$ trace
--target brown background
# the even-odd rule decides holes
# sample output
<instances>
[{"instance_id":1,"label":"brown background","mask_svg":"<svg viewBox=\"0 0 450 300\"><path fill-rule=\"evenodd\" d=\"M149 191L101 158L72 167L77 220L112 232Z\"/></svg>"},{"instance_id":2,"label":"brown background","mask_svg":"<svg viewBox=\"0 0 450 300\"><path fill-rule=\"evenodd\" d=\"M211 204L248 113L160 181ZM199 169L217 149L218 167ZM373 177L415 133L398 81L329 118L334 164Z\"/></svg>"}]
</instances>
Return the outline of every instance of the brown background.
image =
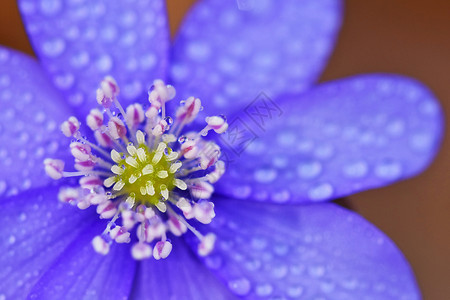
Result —
<instances>
[{"instance_id":1,"label":"brown background","mask_svg":"<svg viewBox=\"0 0 450 300\"><path fill-rule=\"evenodd\" d=\"M405 74L419 79L432 88L440 99L448 117L450 110L450 1L446 0L401 0L382 0L372 1L348 0L346 6L346 16L336 50L321 80L335 79L363 72L391 72ZM450 148L450 132L447 136L439 156L429 170L419 177L383 189L367 192L351 197L352 206L391 237L403 251L411 263L415 271L425 299L450 299L450 191L449 180L450 158L447 154ZM32 50L27 38L14 0L2 0L0 15L0 43L33 54ZM168 0L172 34L175 32L187 10L194 0Z\"/></svg>"}]
</instances>

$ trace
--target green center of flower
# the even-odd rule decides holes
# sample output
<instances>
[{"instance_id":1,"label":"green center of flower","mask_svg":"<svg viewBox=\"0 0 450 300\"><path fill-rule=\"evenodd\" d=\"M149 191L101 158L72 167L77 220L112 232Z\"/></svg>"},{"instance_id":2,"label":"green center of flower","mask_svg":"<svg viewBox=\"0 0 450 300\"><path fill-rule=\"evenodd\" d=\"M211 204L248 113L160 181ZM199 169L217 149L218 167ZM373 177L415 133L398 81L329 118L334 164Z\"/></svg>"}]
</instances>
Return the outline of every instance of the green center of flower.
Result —
<instances>
[{"instance_id":1,"label":"green center of flower","mask_svg":"<svg viewBox=\"0 0 450 300\"><path fill-rule=\"evenodd\" d=\"M174 160L178 158L178 153L173 151L166 143L160 142L156 149L151 149L145 144L139 144L137 147L131 143L127 147L127 152L123 153L119 153L115 151L111 151L111 158L117 163L111 167L111 171L117 175L112 178L115 182L113 189L121 194L129 195L131 201L147 205L157 205L162 200L167 200L169 197L169 192L173 190L181 182L175 177L175 173L182 165L182 163Z\"/></svg>"}]
</instances>

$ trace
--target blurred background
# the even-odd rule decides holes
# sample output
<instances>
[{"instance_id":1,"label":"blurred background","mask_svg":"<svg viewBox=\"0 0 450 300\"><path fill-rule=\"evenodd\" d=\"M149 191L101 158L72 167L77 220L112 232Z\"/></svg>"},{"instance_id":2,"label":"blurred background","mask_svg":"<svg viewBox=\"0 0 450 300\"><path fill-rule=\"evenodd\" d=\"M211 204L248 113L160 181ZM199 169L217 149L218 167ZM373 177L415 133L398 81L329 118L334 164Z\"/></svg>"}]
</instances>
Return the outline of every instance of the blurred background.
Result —
<instances>
[{"instance_id":1,"label":"blurred background","mask_svg":"<svg viewBox=\"0 0 450 300\"><path fill-rule=\"evenodd\" d=\"M417 78L430 87L439 98L447 116L450 116L450 0L396 0L381 0L373 1L347 0L346 5L346 15L336 49L320 81L336 79L360 73L373 72L386 72L399 73ZM350 198L351 206L393 239L411 263L425 299L449 299L450 291L450 155L450 131L447 130L446 139L439 155L431 167L420 176L382 189L362 193ZM0 12L0 44L15 48L32 55L33 51L28 41L17 7L15 0L2 0ZM196 0L168 0L168 6L172 35L174 35L186 12Z\"/></svg>"}]
</instances>

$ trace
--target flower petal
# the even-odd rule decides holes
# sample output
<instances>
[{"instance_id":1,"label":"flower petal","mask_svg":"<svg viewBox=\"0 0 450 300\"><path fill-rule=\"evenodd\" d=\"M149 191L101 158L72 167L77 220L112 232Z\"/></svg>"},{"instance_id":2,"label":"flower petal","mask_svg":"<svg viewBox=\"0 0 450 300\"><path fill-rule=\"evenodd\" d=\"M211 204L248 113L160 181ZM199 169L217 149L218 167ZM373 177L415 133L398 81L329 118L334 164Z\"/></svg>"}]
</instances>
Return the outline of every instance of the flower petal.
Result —
<instances>
[{"instance_id":1,"label":"flower petal","mask_svg":"<svg viewBox=\"0 0 450 300\"><path fill-rule=\"evenodd\" d=\"M356 214L333 204L297 205L281 205L241 201L223 198L216 201L217 217L212 224L204 229L214 232L217 236L216 247L212 254L205 258L206 265L220 276L226 283L231 291L245 299L261 299L266 297L294 299L419 299L420 295L411 269L403 256L391 240L372 225Z\"/></svg>"},{"instance_id":2,"label":"flower petal","mask_svg":"<svg viewBox=\"0 0 450 300\"><path fill-rule=\"evenodd\" d=\"M131 299L141 300L160 299L178 299L205 300L209 299L226 300L237 299L226 288L223 283L206 269L198 259L185 244L182 240L176 239L171 253L165 260L157 261L152 259L144 260L139 264L133 291L131 295Z\"/></svg>"},{"instance_id":3,"label":"flower petal","mask_svg":"<svg viewBox=\"0 0 450 300\"><path fill-rule=\"evenodd\" d=\"M419 173L430 163L439 148L443 129L442 113L439 105L432 93L419 82L403 77L392 75L363 75L324 84L302 96L284 97L276 103L264 97L245 113L240 114L230 122L228 133L221 138L226 146L224 159L228 160L228 170L217 184L219 192L239 198L254 198L262 201L289 202L321 201L340 197L372 188L377 188ZM237 139L236 130L242 130Z\"/></svg>"},{"instance_id":4,"label":"flower petal","mask_svg":"<svg viewBox=\"0 0 450 300\"><path fill-rule=\"evenodd\" d=\"M68 155L59 150L67 147L69 140L64 138L58 127L71 113L60 95L54 88L46 77L44 72L35 60L25 55L7 48L0 47L0 108L0 161L0 168L4 171L0 172L0 196L15 194L19 191L46 185L52 180L44 174L43 161L46 157L68 158Z\"/></svg>"},{"instance_id":5,"label":"flower petal","mask_svg":"<svg viewBox=\"0 0 450 300\"><path fill-rule=\"evenodd\" d=\"M95 90L105 75L113 75L121 88L121 101L125 104L145 94L149 85L156 78L164 78L166 74L168 47L169 43L165 1L161 0L139 1L130 0L118 1L80 1L44 0L37 2L33 0L19 0L20 10L24 19L26 28L36 53L50 75L53 82L67 97L69 104L83 112L88 112L95 104Z\"/></svg>"},{"instance_id":6,"label":"flower petal","mask_svg":"<svg viewBox=\"0 0 450 300\"><path fill-rule=\"evenodd\" d=\"M280 1L274 0L254 1L244 1L248 4L253 3L253 7L246 7L246 10L239 9L238 4L243 1L229 0L202 0L194 7L187 17L175 42L173 53L174 62L171 68L171 78L180 96L185 99L189 96L194 96L208 102L202 115L227 114L242 109L253 101L256 96L263 91L273 98L284 92L302 92L309 88L311 84L317 80L333 48L337 33L340 27L342 6L340 0L307 0L303 1L291 0Z\"/></svg>"},{"instance_id":7,"label":"flower petal","mask_svg":"<svg viewBox=\"0 0 450 300\"><path fill-rule=\"evenodd\" d=\"M90 213L79 213L77 208L57 202L57 186L26 191L16 196L0 199L0 210L2 214L2 226L0 232L0 250L2 254L0 258L0 298L13 299L24 299L34 284L57 258L90 224L86 222L86 217L93 217Z\"/></svg>"},{"instance_id":8,"label":"flower petal","mask_svg":"<svg viewBox=\"0 0 450 300\"><path fill-rule=\"evenodd\" d=\"M127 299L129 296L136 266L136 262L131 257L129 245L123 245L113 244L108 254L104 256L99 254L94 251L91 242L94 236L102 232L106 224L97 221L95 224L83 232L67 249L39 280L32 290L29 295L29 299Z\"/></svg>"}]
</instances>

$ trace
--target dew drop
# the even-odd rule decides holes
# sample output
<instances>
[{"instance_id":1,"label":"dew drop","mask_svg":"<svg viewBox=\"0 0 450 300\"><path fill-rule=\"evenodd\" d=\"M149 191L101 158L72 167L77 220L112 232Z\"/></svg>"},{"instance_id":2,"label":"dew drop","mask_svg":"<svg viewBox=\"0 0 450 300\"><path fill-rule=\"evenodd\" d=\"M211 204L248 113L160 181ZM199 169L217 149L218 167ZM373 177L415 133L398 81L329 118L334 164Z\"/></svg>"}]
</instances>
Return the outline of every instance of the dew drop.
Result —
<instances>
[{"instance_id":1,"label":"dew drop","mask_svg":"<svg viewBox=\"0 0 450 300\"><path fill-rule=\"evenodd\" d=\"M431 147L433 143L433 139L431 135L430 134L422 133L418 133L411 136L411 137L409 141L410 146L415 150L419 152L427 152Z\"/></svg>"},{"instance_id":2,"label":"dew drop","mask_svg":"<svg viewBox=\"0 0 450 300\"><path fill-rule=\"evenodd\" d=\"M265 284L260 284L255 287L255 291L258 296L263 297L269 296L272 294L273 290L273 286L267 283L263 283Z\"/></svg>"},{"instance_id":3,"label":"dew drop","mask_svg":"<svg viewBox=\"0 0 450 300\"><path fill-rule=\"evenodd\" d=\"M262 250L266 248L268 244L268 240L263 237L252 237L251 241L250 242L251 247L256 250Z\"/></svg>"},{"instance_id":4,"label":"dew drop","mask_svg":"<svg viewBox=\"0 0 450 300\"><path fill-rule=\"evenodd\" d=\"M343 167L343 172L347 177L354 178L360 178L365 176L368 172L368 166L366 162L364 161L358 161L351 163Z\"/></svg>"},{"instance_id":5,"label":"dew drop","mask_svg":"<svg viewBox=\"0 0 450 300\"><path fill-rule=\"evenodd\" d=\"M26 220L27 218L27 217L25 213L21 213L19 216L19 221L23 221L22 222Z\"/></svg>"},{"instance_id":6,"label":"dew drop","mask_svg":"<svg viewBox=\"0 0 450 300\"><path fill-rule=\"evenodd\" d=\"M73 85L75 80L75 78L71 73L68 73L64 74L60 74L54 77L54 82L56 86L62 90L66 90L70 89Z\"/></svg>"},{"instance_id":7,"label":"dew drop","mask_svg":"<svg viewBox=\"0 0 450 300\"><path fill-rule=\"evenodd\" d=\"M89 63L90 57L88 52L86 51L82 51L73 55L70 60L72 66L77 68L81 68L85 66Z\"/></svg>"},{"instance_id":8,"label":"dew drop","mask_svg":"<svg viewBox=\"0 0 450 300\"><path fill-rule=\"evenodd\" d=\"M0 180L0 195L4 194L5 190L6 192L7 186L6 182L2 180L1 182Z\"/></svg>"},{"instance_id":9,"label":"dew drop","mask_svg":"<svg viewBox=\"0 0 450 300\"><path fill-rule=\"evenodd\" d=\"M380 178L385 179L392 180L396 179L400 177L402 172L402 167L400 163L391 160L387 160L380 163L375 167L375 175Z\"/></svg>"},{"instance_id":10,"label":"dew drop","mask_svg":"<svg viewBox=\"0 0 450 300\"><path fill-rule=\"evenodd\" d=\"M289 269L288 268L286 265L278 265L274 266L271 272L272 272L272 276L277 279L281 279L285 277L287 274Z\"/></svg>"},{"instance_id":11,"label":"dew drop","mask_svg":"<svg viewBox=\"0 0 450 300\"><path fill-rule=\"evenodd\" d=\"M105 41L110 42L114 41L117 37L118 32L114 25L106 25L102 28L100 36L105 40Z\"/></svg>"},{"instance_id":12,"label":"dew drop","mask_svg":"<svg viewBox=\"0 0 450 300\"><path fill-rule=\"evenodd\" d=\"M97 67L100 72L107 72L111 70L113 65L113 61L111 57L107 54L103 54L97 59L96 63Z\"/></svg>"},{"instance_id":13,"label":"dew drop","mask_svg":"<svg viewBox=\"0 0 450 300\"><path fill-rule=\"evenodd\" d=\"M140 65L143 70L149 70L156 66L157 61L157 57L153 54L148 54L144 56L143 56L140 61Z\"/></svg>"},{"instance_id":14,"label":"dew drop","mask_svg":"<svg viewBox=\"0 0 450 300\"><path fill-rule=\"evenodd\" d=\"M275 169L269 168L262 168L264 169L259 169L254 172L254 176L256 180L257 181L261 183L269 183L273 181L277 176L277 172Z\"/></svg>"},{"instance_id":15,"label":"dew drop","mask_svg":"<svg viewBox=\"0 0 450 300\"><path fill-rule=\"evenodd\" d=\"M210 47L207 43L200 41L193 41L187 45L187 55L192 59L196 61L204 61L208 59L211 53L211 51Z\"/></svg>"},{"instance_id":16,"label":"dew drop","mask_svg":"<svg viewBox=\"0 0 450 300\"><path fill-rule=\"evenodd\" d=\"M244 278L241 278L237 279L231 280L228 282L228 286L232 292L236 294L236 295L243 296L247 295L250 291L251 287L250 281L248 279Z\"/></svg>"},{"instance_id":17,"label":"dew drop","mask_svg":"<svg viewBox=\"0 0 450 300\"><path fill-rule=\"evenodd\" d=\"M251 260L246 260L244 263L244 267L249 271L253 272L259 270L261 268L262 264L260 260L254 259L249 259Z\"/></svg>"},{"instance_id":18,"label":"dew drop","mask_svg":"<svg viewBox=\"0 0 450 300\"><path fill-rule=\"evenodd\" d=\"M42 50L44 54L50 57L56 57L62 54L65 49L66 45L63 39L57 38L45 41L42 45Z\"/></svg>"},{"instance_id":19,"label":"dew drop","mask_svg":"<svg viewBox=\"0 0 450 300\"><path fill-rule=\"evenodd\" d=\"M439 107L436 103L431 100L427 100L429 101L424 101L424 102L420 104L419 109L420 112L425 115L432 116L436 115L439 111Z\"/></svg>"},{"instance_id":20,"label":"dew drop","mask_svg":"<svg viewBox=\"0 0 450 300\"><path fill-rule=\"evenodd\" d=\"M271 195L271 199L276 202L281 203L286 202L290 199L290 195L289 191L285 190L281 190L276 192Z\"/></svg>"},{"instance_id":21,"label":"dew drop","mask_svg":"<svg viewBox=\"0 0 450 300\"><path fill-rule=\"evenodd\" d=\"M316 278L320 278L320 277L324 276L325 272L325 268L324 267L319 265L320 266L312 266L308 268L308 272L311 277Z\"/></svg>"},{"instance_id":22,"label":"dew drop","mask_svg":"<svg viewBox=\"0 0 450 300\"><path fill-rule=\"evenodd\" d=\"M303 288L300 286L292 286L287 289L287 294L289 297L296 298L300 297L303 293Z\"/></svg>"},{"instance_id":23,"label":"dew drop","mask_svg":"<svg viewBox=\"0 0 450 300\"><path fill-rule=\"evenodd\" d=\"M213 270L217 270L220 269L223 263L223 262L222 258L218 255L210 255L205 258L205 263L207 267Z\"/></svg>"},{"instance_id":24,"label":"dew drop","mask_svg":"<svg viewBox=\"0 0 450 300\"><path fill-rule=\"evenodd\" d=\"M297 167L297 172L300 177L304 179L311 179L316 177L320 174L322 170L322 166L320 162L314 161L309 161L311 162L306 162L300 163Z\"/></svg>"},{"instance_id":25,"label":"dew drop","mask_svg":"<svg viewBox=\"0 0 450 300\"><path fill-rule=\"evenodd\" d=\"M277 141L280 145L285 146L289 146L294 144L296 139L296 135L294 133L290 132L284 132L284 131L277 135Z\"/></svg>"},{"instance_id":26,"label":"dew drop","mask_svg":"<svg viewBox=\"0 0 450 300\"><path fill-rule=\"evenodd\" d=\"M327 159L333 156L334 152L334 150L332 146L330 145L323 145L319 146L315 149L314 154L317 158L322 159Z\"/></svg>"},{"instance_id":27,"label":"dew drop","mask_svg":"<svg viewBox=\"0 0 450 300\"><path fill-rule=\"evenodd\" d=\"M400 120L394 120L387 125L386 129L387 133L391 135L392 136L399 136L403 134L405 130L405 125L404 121Z\"/></svg>"},{"instance_id":28,"label":"dew drop","mask_svg":"<svg viewBox=\"0 0 450 300\"><path fill-rule=\"evenodd\" d=\"M13 235L11 235L8 239L9 244L11 245L15 243L16 241L16 237Z\"/></svg>"},{"instance_id":29,"label":"dew drop","mask_svg":"<svg viewBox=\"0 0 450 300\"><path fill-rule=\"evenodd\" d=\"M52 16L60 12L62 8L62 4L63 2L59 0L41 0L40 3L40 10L44 15L48 16Z\"/></svg>"},{"instance_id":30,"label":"dew drop","mask_svg":"<svg viewBox=\"0 0 450 300\"><path fill-rule=\"evenodd\" d=\"M322 183L312 187L308 192L308 196L309 196L311 200L317 200L317 201L329 199L333 194L334 190L330 183Z\"/></svg>"}]
</instances>

